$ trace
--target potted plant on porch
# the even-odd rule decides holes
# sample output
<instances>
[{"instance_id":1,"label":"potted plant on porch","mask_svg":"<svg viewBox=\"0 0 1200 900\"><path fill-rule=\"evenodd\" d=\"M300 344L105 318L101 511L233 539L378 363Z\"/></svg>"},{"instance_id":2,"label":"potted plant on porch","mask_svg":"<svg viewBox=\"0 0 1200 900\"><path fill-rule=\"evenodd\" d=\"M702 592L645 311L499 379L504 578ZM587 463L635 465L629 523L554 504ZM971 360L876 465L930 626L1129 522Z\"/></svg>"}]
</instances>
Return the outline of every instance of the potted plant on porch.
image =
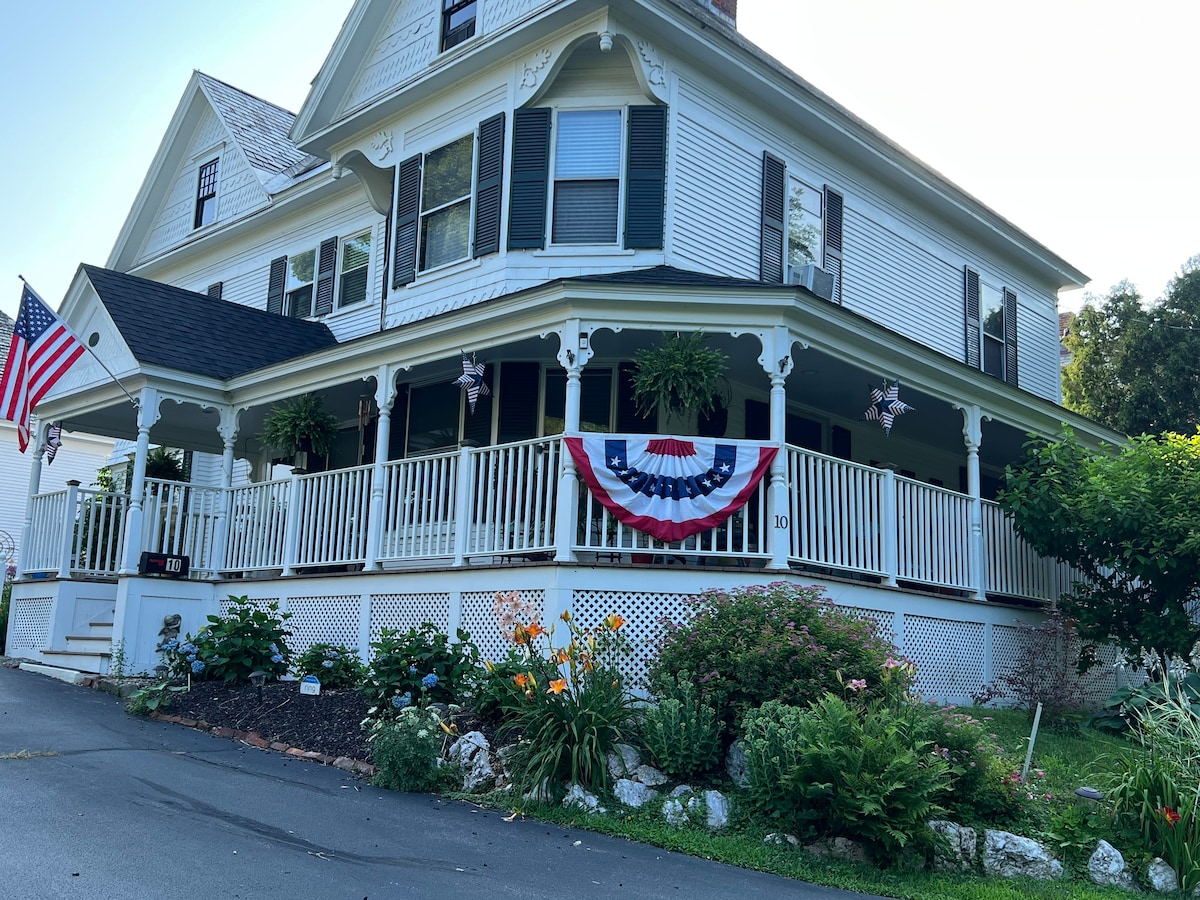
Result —
<instances>
[{"instance_id":1,"label":"potted plant on porch","mask_svg":"<svg viewBox=\"0 0 1200 900\"><path fill-rule=\"evenodd\" d=\"M685 335L677 332L673 335L665 334L662 344L637 351L636 366L630 378L638 413L646 418L661 405L671 414L694 411L701 414L711 414L717 405L728 396L729 386L725 376L727 356L720 351L706 346L703 332L692 332Z\"/></svg>"},{"instance_id":2,"label":"potted plant on porch","mask_svg":"<svg viewBox=\"0 0 1200 900\"><path fill-rule=\"evenodd\" d=\"M337 417L324 409L322 397L310 393L297 396L274 406L265 418L259 438L265 444L276 449L285 457L291 458L297 469L307 470L309 453L325 458L329 455L336 437L338 422Z\"/></svg>"}]
</instances>

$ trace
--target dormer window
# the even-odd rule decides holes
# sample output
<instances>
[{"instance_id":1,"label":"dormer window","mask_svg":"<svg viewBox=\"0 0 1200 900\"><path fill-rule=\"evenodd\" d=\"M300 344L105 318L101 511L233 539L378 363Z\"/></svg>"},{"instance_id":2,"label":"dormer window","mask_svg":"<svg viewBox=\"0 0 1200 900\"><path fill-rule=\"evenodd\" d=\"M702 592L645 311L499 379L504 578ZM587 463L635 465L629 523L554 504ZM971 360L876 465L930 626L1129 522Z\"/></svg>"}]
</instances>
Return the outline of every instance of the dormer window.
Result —
<instances>
[{"instance_id":1,"label":"dormer window","mask_svg":"<svg viewBox=\"0 0 1200 900\"><path fill-rule=\"evenodd\" d=\"M477 0L443 0L441 51L444 52L474 36L476 27Z\"/></svg>"},{"instance_id":2,"label":"dormer window","mask_svg":"<svg viewBox=\"0 0 1200 900\"><path fill-rule=\"evenodd\" d=\"M215 221L218 171L218 159L213 159L199 167L197 193L196 198L193 227L198 229Z\"/></svg>"}]
</instances>

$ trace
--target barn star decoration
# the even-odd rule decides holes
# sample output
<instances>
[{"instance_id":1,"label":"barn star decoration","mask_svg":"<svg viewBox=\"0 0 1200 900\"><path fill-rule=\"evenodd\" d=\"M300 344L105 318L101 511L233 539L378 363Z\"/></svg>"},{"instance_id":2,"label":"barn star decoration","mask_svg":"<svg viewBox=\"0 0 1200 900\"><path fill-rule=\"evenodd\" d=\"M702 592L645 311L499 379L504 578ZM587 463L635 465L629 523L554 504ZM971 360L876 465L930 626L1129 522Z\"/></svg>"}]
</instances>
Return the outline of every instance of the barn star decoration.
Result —
<instances>
[{"instance_id":1,"label":"barn star decoration","mask_svg":"<svg viewBox=\"0 0 1200 900\"><path fill-rule=\"evenodd\" d=\"M485 364L477 361L474 354L469 357L463 350L461 358L463 373L452 383L458 385L466 391L471 413L474 413L478 397L490 394L490 389L484 381L485 369Z\"/></svg>"},{"instance_id":2,"label":"barn star decoration","mask_svg":"<svg viewBox=\"0 0 1200 900\"><path fill-rule=\"evenodd\" d=\"M894 381L889 385L885 379L881 388L873 388L869 390L870 405L863 415L864 420L871 421L876 421L880 423L886 435L889 435L895 418L909 411L915 411L912 407L898 399L899 386L898 381Z\"/></svg>"}]
</instances>

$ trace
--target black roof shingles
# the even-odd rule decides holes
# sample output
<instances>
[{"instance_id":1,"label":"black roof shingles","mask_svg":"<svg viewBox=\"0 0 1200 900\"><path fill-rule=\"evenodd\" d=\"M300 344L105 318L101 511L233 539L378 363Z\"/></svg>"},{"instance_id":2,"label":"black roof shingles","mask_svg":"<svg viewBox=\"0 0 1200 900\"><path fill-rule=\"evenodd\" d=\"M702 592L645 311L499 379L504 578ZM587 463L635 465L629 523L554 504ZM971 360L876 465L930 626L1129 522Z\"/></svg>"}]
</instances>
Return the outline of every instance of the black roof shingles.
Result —
<instances>
[{"instance_id":1,"label":"black roof shingles","mask_svg":"<svg viewBox=\"0 0 1200 900\"><path fill-rule=\"evenodd\" d=\"M86 264L83 269L138 363L219 379L226 379L338 345L337 339L324 324L285 317L150 280Z\"/></svg>"}]
</instances>

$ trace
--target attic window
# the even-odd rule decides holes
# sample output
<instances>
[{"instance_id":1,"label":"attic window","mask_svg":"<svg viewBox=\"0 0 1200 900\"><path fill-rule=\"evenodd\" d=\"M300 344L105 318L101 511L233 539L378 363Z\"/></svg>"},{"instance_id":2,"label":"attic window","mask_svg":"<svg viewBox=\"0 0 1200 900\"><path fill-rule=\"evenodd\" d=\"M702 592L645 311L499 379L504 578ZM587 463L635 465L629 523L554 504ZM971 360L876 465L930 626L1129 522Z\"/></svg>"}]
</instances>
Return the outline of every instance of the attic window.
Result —
<instances>
[{"instance_id":1,"label":"attic window","mask_svg":"<svg viewBox=\"0 0 1200 900\"><path fill-rule=\"evenodd\" d=\"M442 29L442 37L441 48L443 52L473 37L475 33L477 0L443 0Z\"/></svg>"},{"instance_id":2,"label":"attic window","mask_svg":"<svg viewBox=\"0 0 1200 900\"><path fill-rule=\"evenodd\" d=\"M218 159L213 159L200 167L199 171L194 220L194 228L199 228L209 224L215 219L218 169Z\"/></svg>"}]
</instances>

